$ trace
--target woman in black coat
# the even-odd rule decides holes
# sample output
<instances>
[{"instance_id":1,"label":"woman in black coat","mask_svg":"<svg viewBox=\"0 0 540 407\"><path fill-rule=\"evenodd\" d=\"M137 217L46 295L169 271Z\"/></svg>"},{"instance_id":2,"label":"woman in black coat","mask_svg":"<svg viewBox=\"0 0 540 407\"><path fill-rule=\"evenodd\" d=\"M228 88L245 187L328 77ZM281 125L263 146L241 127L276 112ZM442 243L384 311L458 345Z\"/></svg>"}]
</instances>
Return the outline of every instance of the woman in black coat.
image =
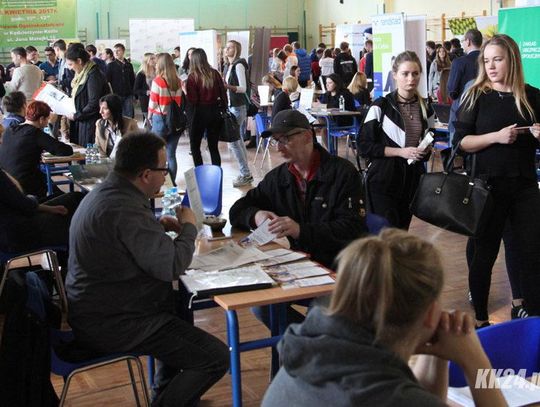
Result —
<instances>
[{"instance_id":1,"label":"woman in black coat","mask_svg":"<svg viewBox=\"0 0 540 407\"><path fill-rule=\"evenodd\" d=\"M71 84L76 112L68 117L72 121L70 128L70 142L84 146L95 141L95 123L100 118L99 109L99 100L103 96L111 92L108 83L96 64L89 59L89 55L80 43L70 44L65 55L67 66L75 71L75 76Z\"/></svg>"}]
</instances>

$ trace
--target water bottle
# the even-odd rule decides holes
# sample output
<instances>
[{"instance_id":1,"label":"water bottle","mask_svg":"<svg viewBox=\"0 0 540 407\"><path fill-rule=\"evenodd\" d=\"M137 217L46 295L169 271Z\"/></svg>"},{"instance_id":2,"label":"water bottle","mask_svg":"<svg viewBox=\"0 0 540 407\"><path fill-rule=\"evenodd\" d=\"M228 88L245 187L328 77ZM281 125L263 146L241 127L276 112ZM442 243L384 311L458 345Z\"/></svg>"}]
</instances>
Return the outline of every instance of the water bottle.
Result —
<instances>
[{"instance_id":1,"label":"water bottle","mask_svg":"<svg viewBox=\"0 0 540 407\"><path fill-rule=\"evenodd\" d=\"M95 164L99 164L101 162L101 158L97 144L93 144L94 162Z\"/></svg>"},{"instance_id":2,"label":"water bottle","mask_svg":"<svg viewBox=\"0 0 540 407\"><path fill-rule=\"evenodd\" d=\"M86 147L85 156L85 161L87 165L89 164L93 164L94 157L93 152L93 145L94 144L88 143Z\"/></svg>"},{"instance_id":3,"label":"water bottle","mask_svg":"<svg viewBox=\"0 0 540 407\"><path fill-rule=\"evenodd\" d=\"M170 195L168 190L167 190L162 198L161 202L162 204L162 216L169 216L171 211L171 195Z\"/></svg>"},{"instance_id":4,"label":"water bottle","mask_svg":"<svg viewBox=\"0 0 540 407\"><path fill-rule=\"evenodd\" d=\"M345 100L342 94L339 98L339 110L341 111L345 111Z\"/></svg>"}]
</instances>

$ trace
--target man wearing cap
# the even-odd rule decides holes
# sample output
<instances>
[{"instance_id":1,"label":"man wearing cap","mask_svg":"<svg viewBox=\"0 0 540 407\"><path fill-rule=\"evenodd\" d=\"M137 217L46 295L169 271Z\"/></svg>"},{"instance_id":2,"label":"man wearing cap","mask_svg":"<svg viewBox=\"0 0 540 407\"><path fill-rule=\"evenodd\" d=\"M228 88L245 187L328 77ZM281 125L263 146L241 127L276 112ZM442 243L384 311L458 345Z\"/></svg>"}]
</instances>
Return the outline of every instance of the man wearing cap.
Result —
<instances>
[{"instance_id":1,"label":"man wearing cap","mask_svg":"<svg viewBox=\"0 0 540 407\"><path fill-rule=\"evenodd\" d=\"M262 137L272 137L271 142L277 149L286 162L270 171L259 184L233 205L229 217L233 226L245 229L256 228L266 220L270 220L269 231L278 237L286 237L289 241L292 249L309 253L313 260L331 268L337 253L350 242L366 232L365 224L360 214L361 182L354 166L347 160L331 155L315 141L311 127L306 117L296 110L283 110L274 117L271 129L262 133Z\"/></svg>"}]
</instances>

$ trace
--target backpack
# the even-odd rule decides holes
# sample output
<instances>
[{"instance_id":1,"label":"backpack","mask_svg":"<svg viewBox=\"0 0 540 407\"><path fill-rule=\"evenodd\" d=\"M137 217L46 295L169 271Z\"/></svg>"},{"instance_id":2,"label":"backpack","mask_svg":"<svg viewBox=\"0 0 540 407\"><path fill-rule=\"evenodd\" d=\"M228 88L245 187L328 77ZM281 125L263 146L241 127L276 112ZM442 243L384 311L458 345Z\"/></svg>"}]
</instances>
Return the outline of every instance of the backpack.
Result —
<instances>
[{"instance_id":1,"label":"backpack","mask_svg":"<svg viewBox=\"0 0 540 407\"><path fill-rule=\"evenodd\" d=\"M164 79L168 92L171 99L171 103L169 104L167 109L167 113L164 117L164 124L166 129L165 134L165 138L166 138L172 135L181 135L187 127L187 117L185 111L185 96L183 93L181 96L181 104L179 105L173 98L167 83ZM158 102L158 105L163 116L163 112Z\"/></svg>"}]
</instances>

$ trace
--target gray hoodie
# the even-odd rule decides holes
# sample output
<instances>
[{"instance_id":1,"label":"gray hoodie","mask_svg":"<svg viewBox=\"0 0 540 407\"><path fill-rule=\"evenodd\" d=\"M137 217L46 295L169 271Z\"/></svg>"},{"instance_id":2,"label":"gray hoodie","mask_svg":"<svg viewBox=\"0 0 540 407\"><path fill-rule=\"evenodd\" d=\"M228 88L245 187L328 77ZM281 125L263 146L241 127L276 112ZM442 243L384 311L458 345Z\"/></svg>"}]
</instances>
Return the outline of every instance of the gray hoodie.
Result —
<instances>
[{"instance_id":1,"label":"gray hoodie","mask_svg":"<svg viewBox=\"0 0 540 407\"><path fill-rule=\"evenodd\" d=\"M291 406L333 406L444 406L443 401L420 386L407 364L387 348L373 344L374 334L342 317L326 315L324 308L314 307L302 324L294 324L289 327L279 345L282 366L266 393L262 403L262 407Z\"/></svg>"}]
</instances>

